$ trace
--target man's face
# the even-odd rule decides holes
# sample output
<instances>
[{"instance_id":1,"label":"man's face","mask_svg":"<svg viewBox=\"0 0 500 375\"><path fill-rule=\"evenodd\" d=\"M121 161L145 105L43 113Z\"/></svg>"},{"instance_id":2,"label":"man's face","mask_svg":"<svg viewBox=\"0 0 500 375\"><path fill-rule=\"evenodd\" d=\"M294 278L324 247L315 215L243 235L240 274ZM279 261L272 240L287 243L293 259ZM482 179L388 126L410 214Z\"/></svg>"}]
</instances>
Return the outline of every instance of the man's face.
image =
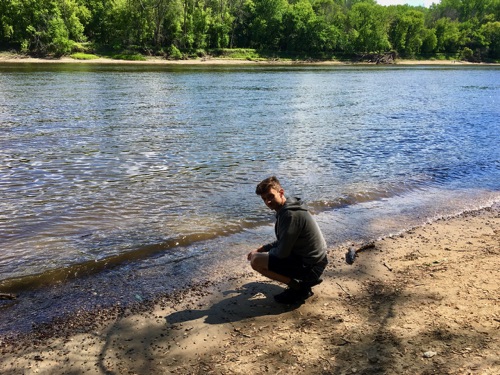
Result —
<instances>
[{"instance_id":1,"label":"man's face","mask_svg":"<svg viewBox=\"0 0 500 375\"><path fill-rule=\"evenodd\" d=\"M275 188L271 188L265 193L261 195L261 197L266 205L268 207L273 210L277 211L284 205L285 201L284 195L284 191L283 189L277 190Z\"/></svg>"}]
</instances>

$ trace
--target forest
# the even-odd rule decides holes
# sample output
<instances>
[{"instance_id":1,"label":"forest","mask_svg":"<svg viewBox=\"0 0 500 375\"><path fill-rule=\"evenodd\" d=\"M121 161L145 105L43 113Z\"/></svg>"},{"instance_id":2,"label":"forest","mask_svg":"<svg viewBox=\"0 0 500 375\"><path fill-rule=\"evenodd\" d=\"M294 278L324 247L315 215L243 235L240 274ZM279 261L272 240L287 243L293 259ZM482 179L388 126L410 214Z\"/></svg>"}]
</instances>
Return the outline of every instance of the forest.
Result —
<instances>
[{"instance_id":1,"label":"forest","mask_svg":"<svg viewBox=\"0 0 500 375\"><path fill-rule=\"evenodd\" d=\"M394 54L402 58L449 58L473 61L498 61L500 57L500 0L442 0L428 8L404 5L382 6L374 0L0 0L0 50L39 56L61 56L76 53L123 53L156 56L175 59L203 56L221 51L259 51L269 56L298 56L302 58L349 59L370 54Z\"/></svg>"}]
</instances>

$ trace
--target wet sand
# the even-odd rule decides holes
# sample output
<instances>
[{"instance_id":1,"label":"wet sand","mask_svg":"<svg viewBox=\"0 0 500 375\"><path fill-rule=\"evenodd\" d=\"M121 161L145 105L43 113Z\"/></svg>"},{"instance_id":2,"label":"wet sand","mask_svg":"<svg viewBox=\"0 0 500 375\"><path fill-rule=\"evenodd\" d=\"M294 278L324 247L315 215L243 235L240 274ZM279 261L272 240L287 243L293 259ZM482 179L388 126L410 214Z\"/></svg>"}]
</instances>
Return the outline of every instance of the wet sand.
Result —
<instances>
[{"instance_id":1,"label":"wet sand","mask_svg":"<svg viewBox=\"0 0 500 375\"><path fill-rule=\"evenodd\" d=\"M230 270L219 270L215 282L206 282L147 303L83 314L39 328L29 335L16 338L0 338L0 373L5 374L358 374L500 374L500 295L498 286L500 257L500 205L432 222L399 235L378 240L373 247L360 252L353 266L345 263L346 246L329 249L330 262L321 285L314 288L315 295L300 306L283 306L275 303L272 296L282 290L281 286L251 272L232 274Z\"/></svg>"}]
</instances>

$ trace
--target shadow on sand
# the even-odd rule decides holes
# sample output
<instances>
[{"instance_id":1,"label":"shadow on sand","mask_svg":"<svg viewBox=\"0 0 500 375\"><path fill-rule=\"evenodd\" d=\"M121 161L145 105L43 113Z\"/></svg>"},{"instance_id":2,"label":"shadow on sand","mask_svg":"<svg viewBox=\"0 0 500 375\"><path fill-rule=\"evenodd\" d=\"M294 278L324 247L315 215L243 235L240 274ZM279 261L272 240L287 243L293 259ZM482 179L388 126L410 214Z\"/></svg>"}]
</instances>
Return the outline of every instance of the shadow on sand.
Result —
<instances>
[{"instance_id":1,"label":"shadow on sand","mask_svg":"<svg viewBox=\"0 0 500 375\"><path fill-rule=\"evenodd\" d=\"M297 308L301 305L282 305L275 302L273 296L281 292L282 288L271 283L259 282L252 282L244 285L237 289L225 291L221 294L225 297L220 301L203 310L193 309L189 309L172 313L166 317L167 323L172 324L182 323L206 317L204 322L208 324L220 324L239 321L250 318L261 316L268 316L279 315Z\"/></svg>"}]
</instances>

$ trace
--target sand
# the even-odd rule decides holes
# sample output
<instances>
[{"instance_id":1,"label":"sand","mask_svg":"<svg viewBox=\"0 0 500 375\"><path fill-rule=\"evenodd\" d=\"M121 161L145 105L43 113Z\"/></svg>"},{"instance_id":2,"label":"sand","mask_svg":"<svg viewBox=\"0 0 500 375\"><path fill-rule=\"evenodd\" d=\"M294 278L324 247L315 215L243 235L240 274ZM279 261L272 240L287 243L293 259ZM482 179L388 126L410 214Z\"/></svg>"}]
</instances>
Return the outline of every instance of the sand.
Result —
<instances>
[{"instance_id":1,"label":"sand","mask_svg":"<svg viewBox=\"0 0 500 375\"><path fill-rule=\"evenodd\" d=\"M87 60L80 60L69 57L53 58L39 58L6 52L0 52L0 63L29 64L48 64L63 63L86 64L119 64L142 65L183 65L206 66L229 65L293 65L308 66L321 65L326 66L333 65L345 66L352 65L375 65L375 63L357 63L334 60L324 61L299 61L272 59L268 60L254 60L208 57L195 59L177 60L169 60L159 57L149 57L144 61L120 60L101 57L97 59ZM500 65L500 64L484 63L473 63L457 60L423 60L397 59L394 65L446 65L450 66L473 65Z\"/></svg>"},{"instance_id":2,"label":"sand","mask_svg":"<svg viewBox=\"0 0 500 375\"><path fill-rule=\"evenodd\" d=\"M500 374L500 295L498 287L500 256L500 205L435 221L396 236L379 239L373 248L361 251L353 265L346 264L344 257L347 247L329 248L330 262L321 285L314 288L315 295L299 306L285 306L274 303L272 296L282 290L281 286L250 271L234 275L228 270L220 271L217 282L207 283L131 308L96 312L87 316L76 316L64 322L57 322L26 337L0 340L0 373L7 374L371 374Z\"/></svg>"}]
</instances>

